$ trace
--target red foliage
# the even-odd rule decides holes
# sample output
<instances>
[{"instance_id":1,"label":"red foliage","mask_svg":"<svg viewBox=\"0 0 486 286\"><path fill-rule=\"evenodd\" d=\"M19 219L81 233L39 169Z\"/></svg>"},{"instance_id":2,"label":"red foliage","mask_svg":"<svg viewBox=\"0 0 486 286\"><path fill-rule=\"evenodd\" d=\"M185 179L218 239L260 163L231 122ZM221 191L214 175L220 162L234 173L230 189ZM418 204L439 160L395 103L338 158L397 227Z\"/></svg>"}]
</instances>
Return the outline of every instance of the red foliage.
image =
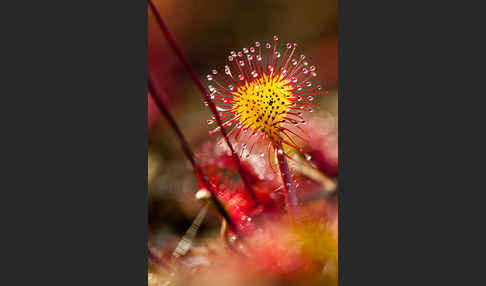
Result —
<instances>
[{"instance_id":1,"label":"red foliage","mask_svg":"<svg viewBox=\"0 0 486 286\"><path fill-rule=\"evenodd\" d=\"M267 178L261 174L262 169L258 175L256 171L248 161L243 161L242 165L254 190L258 203L258 207L254 204L249 193L240 178L236 164L230 155L220 149L212 142L207 142L204 146L202 151L198 156L200 160L203 171L209 178L210 182L216 191L218 199L222 202L229 214L240 231L244 234L250 234L255 228L254 221L261 213L272 213L283 209L283 196L275 195L274 190L278 188L279 182ZM264 170L264 172L272 172L269 170Z\"/></svg>"}]
</instances>

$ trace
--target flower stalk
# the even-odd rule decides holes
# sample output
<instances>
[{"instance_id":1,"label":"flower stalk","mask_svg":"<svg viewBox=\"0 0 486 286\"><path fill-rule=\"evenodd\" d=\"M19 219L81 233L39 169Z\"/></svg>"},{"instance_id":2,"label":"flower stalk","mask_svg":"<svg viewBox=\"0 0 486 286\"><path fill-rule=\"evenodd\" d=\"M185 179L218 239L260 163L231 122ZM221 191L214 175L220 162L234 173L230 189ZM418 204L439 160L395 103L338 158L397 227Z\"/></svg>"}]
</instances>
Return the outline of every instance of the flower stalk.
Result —
<instances>
[{"instance_id":1,"label":"flower stalk","mask_svg":"<svg viewBox=\"0 0 486 286\"><path fill-rule=\"evenodd\" d=\"M248 176L242 165L240 160L231 143L215 105L210 98L209 94L204 87L179 47L170 33L164 21L158 12L152 0L148 0L149 6L153 13L159 26L173 51L179 59L190 76L200 91L204 99L214 116L215 120L218 125L227 145L236 164L241 178L255 205L257 205L257 201L255 193L248 179Z\"/></svg>"},{"instance_id":2,"label":"flower stalk","mask_svg":"<svg viewBox=\"0 0 486 286\"><path fill-rule=\"evenodd\" d=\"M285 193L285 200L288 212L294 212L298 206L298 201L295 189L293 184L292 184L288 165L281 141L278 141L275 145L275 151L279 168L280 173L282 180Z\"/></svg>"},{"instance_id":3,"label":"flower stalk","mask_svg":"<svg viewBox=\"0 0 486 286\"><path fill-rule=\"evenodd\" d=\"M150 260L159 265L167 269L171 269L171 266L162 258L157 254L149 247L148 248L148 256Z\"/></svg>"},{"instance_id":4,"label":"flower stalk","mask_svg":"<svg viewBox=\"0 0 486 286\"><path fill-rule=\"evenodd\" d=\"M210 197L211 200L217 209L227 222L230 227L234 232L240 236L238 230L236 226L225 209L222 203L218 199L214 190L200 167L196 162L194 154L183 134L174 119L174 118L159 95L159 94L163 94L161 90L156 90L153 83L149 73L148 85L149 89L149 93L152 97L162 115L166 118L170 126L176 134L176 136L182 148L184 153L190 162L194 169L197 177L206 189L212 194Z\"/></svg>"}]
</instances>

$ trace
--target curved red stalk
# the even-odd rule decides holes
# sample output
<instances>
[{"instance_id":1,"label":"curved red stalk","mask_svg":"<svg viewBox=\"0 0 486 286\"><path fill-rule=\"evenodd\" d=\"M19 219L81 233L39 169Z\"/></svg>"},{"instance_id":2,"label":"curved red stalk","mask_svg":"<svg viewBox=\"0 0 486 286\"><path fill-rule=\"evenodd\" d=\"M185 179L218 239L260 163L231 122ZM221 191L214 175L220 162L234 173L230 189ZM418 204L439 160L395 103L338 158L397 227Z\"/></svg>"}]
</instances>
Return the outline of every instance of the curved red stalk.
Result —
<instances>
[{"instance_id":1,"label":"curved red stalk","mask_svg":"<svg viewBox=\"0 0 486 286\"><path fill-rule=\"evenodd\" d=\"M166 269L171 269L171 266L161 257L157 254L149 247L148 248L148 255L149 259L150 259L157 264L165 268Z\"/></svg>"},{"instance_id":2,"label":"curved red stalk","mask_svg":"<svg viewBox=\"0 0 486 286\"><path fill-rule=\"evenodd\" d=\"M289 212L294 212L298 206L298 201L297 197L296 192L292 183L291 182L290 174L287 162L283 148L282 144L280 141L276 143L274 147L278 163L279 168L283 183L283 187L285 191L285 201Z\"/></svg>"},{"instance_id":3,"label":"curved red stalk","mask_svg":"<svg viewBox=\"0 0 486 286\"><path fill-rule=\"evenodd\" d=\"M225 209L222 203L218 199L215 192L208 181L206 176L201 169L199 165L195 162L195 157L188 143L174 119L172 115L168 109L165 104L160 98L159 94L163 92L155 90L150 76L149 74L148 85L149 89L149 93L152 97L157 106L162 114L167 120L170 126L174 131L183 151L193 167L195 171L196 175L200 180L206 189L212 194L210 198L218 210L225 219L232 230L241 238L241 236L236 226Z\"/></svg>"},{"instance_id":4,"label":"curved red stalk","mask_svg":"<svg viewBox=\"0 0 486 286\"><path fill-rule=\"evenodd\" d=\"M200 91L212 112L229 149L230 149L233 159L238 167L238 171L244 183L246 188L250 195L255 205L257 205L257 201L255 193L253 189L248 180L248 177L246 172L243 168L240 161L238 156L229 140L226 130L224 128L218 112L215 105L210 98L210 97L182 52L171 35L165 23L151 0L148 0L149 5L160 27L170 46L179 59L190 76Z\"/></svg>"}]
</instances>

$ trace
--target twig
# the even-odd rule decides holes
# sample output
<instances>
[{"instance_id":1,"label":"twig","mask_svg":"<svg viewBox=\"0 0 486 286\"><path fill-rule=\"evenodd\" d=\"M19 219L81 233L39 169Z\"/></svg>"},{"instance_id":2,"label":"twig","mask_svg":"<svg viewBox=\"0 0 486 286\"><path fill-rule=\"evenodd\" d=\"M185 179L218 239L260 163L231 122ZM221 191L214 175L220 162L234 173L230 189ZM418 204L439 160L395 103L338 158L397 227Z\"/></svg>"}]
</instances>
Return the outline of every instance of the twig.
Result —
<instances>
[{"instance_id":1,"label":"twig","mask_svg":"<svg viewBox=\"0 0 486 286\"><path fill-rule=\"evenodd\" d=\"M173 251L172 256L175 259L185 255L192 247L194 240L199 228L205 217L208 209L208 203L206 203L200 211L196 218L193 221L191 225L182 238L178 244L175 250Z\"/></svg>"},{"instance_id":2,"label":"twig","mask_svg":"<svg viewBox=\"0 0 486 286\"><path fill-rule=\"evenodd\" d=\"M295 162L290 161L290 167L296 171L318 182L325 188L324 195L329 195L337 189L337 183L332 179L315 167L309 164L309 162L298 155L296 152L292 157Z\"/></svg>"},{"instance_id":3,"label":"twig","mask_svg":"<svg viewBox=\"0 0 486 286\"><path fill-rule=\"evenodd\" d=\"M200 91L205 101L213 114L223 136L231 152L233 159L237 166L239 174L243 181L248 192L249 192L254 204L257 205L257 199L254 190L249 182L247 173L242 166L238 156L228 138L227 134L215 105L199 79L186 58L170 33L165 23L151 0L148 0L149 5L162 31L170 46L179 59L190 76Z\"/></svg>"}]
</instances>

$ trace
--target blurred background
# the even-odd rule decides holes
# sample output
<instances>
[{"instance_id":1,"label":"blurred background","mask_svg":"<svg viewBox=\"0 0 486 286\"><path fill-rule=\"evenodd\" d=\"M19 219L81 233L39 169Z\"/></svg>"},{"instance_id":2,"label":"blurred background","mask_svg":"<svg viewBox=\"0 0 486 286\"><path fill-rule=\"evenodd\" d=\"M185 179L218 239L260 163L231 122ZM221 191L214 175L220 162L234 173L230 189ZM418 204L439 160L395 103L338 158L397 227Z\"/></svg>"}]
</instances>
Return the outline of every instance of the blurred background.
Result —
<instances>
[{"instance_id":1,"label":"blurred background","mask_svg":"<svg viewBox=\"0 0 486 286\"><path fill-rule=\"evenodd\" d=\"M318 76L315 81L331 91L329 95L317 97L316 101L320 106L314 116L337 118L337 90L338 82L337 73L338 13L337 0L327 0L313 1L308 0L292 1L261 0L256 1L202 0L154 0L157 9L203 83L207 86L206 76L213 68L222 72L230 51L252 46L255 41L265 42L271 41L274 34L278 34L280 47L288 42L299 44L296 55L305 54L310 64L316 65ZM173 249L201 208L201 204L194 197L198 187L193 171L181 150L172 130L168 126L149 97L148 115L149 131L148 161L149 199L149 231L153 247ZM182 130L195 152L201 149L203 144L213 137L207 134L210 129L206 122L211 116L210 110L204 106L201 95L169 47L158 26L151 12L149 10L148 23L149 69L158 83L167 92L166 101ZM220 221L217 215L210 213L202 225L200 235L205 236L218 231Z\"/></svg>"}]
</instances>

